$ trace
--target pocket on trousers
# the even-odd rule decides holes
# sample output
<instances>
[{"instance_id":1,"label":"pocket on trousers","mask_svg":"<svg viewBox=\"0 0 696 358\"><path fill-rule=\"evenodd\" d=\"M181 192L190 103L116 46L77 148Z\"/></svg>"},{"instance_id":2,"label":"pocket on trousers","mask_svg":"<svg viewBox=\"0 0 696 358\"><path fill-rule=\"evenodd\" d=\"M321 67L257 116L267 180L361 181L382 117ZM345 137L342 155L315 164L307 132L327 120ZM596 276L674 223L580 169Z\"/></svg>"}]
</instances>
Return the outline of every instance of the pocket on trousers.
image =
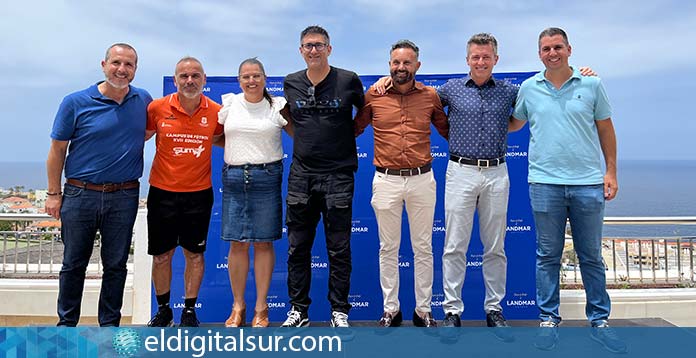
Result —
<instances>
[{"instance_id":1,"label":"pocket on trousers","mask_svg":"<svg viewBox=\"0 0 696 358\"><path fill-rule=\"evenodd\" d=\"M325 220L329 231L335 232L349 230L351 226L352 206L352 193L335 193L333 194L327 194L325 198L327 209Z\"/></svg>"},{"instance_id":2,"label":"pocket on trousers","mask_svg":"<svg viewBox=\"0 0 696 358\"><path fill-rule=\"evenodd\" d=\"M70 198L78 197L79 196L83 193L84 189L71 185L65 185L63 191L63 197Z\"/></svg>"},{"instance_id":3,"label":"pocket on trousers","mask_svg":"<svg viewBox=\"0 0 696 358\"><path fill-rule=\"evenodd\" d=\"M288 192L286 200L288 205L294 206L295 205L305 205L308 203L309 197L307 194L303 193L292 192Z\"/></svg>"},{"instance_id":4,"label":"pocket on trousers","mask_svg":"<svg viewBox=\"0 0 696 358\"><path fill-rule=\"evenodd\" d=\"M326 200L327 208L332 209L332 208L341 209L345 209L350 208L352 201L352 197L351 193L337 193L333 194L326 194Z\"/></svg>"},{"instance_id":5,"label":"pocket on trousers","mask_svg":"<svg viewBox=\"0 0 696 358\"><path fill-rule=\"evenodd\" d=\"M308 216L308 209L309 195L305 193L295 192L288 192L286 199L287 204L286 221L287 226L301 226L305 224Z\"/></svg>"}]
</instances>

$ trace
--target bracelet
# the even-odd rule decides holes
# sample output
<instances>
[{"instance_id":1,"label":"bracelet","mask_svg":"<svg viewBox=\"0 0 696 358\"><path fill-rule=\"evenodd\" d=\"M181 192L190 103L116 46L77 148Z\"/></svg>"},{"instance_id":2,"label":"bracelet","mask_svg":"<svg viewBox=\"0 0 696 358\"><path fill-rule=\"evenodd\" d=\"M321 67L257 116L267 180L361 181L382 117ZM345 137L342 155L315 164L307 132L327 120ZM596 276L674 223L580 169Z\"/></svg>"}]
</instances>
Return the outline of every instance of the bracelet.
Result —
<instances>
[{"instance_id":1,"label":"bracelet","mask_svg":"<svg viewBox=\"0 0 696 358\"><path fill-rule=\"evenodd\" d=\"M58 191L60 192L47 192L46 194L49 196L58 196L62 195L62 191Z\"/></svg>"}]
</instances>

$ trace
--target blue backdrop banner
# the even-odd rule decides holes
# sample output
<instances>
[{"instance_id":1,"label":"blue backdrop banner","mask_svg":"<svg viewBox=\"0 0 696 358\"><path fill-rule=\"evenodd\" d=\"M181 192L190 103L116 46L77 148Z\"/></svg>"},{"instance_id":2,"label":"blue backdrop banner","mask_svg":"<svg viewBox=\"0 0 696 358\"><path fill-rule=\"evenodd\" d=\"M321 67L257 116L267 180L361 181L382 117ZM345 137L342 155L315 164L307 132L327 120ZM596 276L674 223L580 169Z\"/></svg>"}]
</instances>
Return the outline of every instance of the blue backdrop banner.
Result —
<instances>
[{"instance_id":1,"label":"blue backdrop banner","mask_svg":"<svg viewBox=\"0 0 696 358\"><path fill-rule=\"evenodd\" d=\"M527 174L527 153L529 134L526 127L509 135L507 161L510 179L510 191L506 243L508 262L507 294L502 304L507 319L528 319L536 317L535 296L535 235L528 195ZM352 306L350 320L376 320L382 315L382 295L379 282L378 254L379 244L376 220L370 203L373 174L373 129L369 127L357 140L359 168L356 174L352 227L353 268L349 300ZM197 305L197 313L200 320L207 323L220 323L226 320L232 308L232 297L227 268L228 242L221 241L221 172L223 163L223 149L215 147L213 151L212 170L215 199L208 239L205 274ZM447 142L433 129L431 153L434 159L433 169L437 184L437 202L433 230L433 249L435 270L432 305L435 318L440 319L444 317L441 307L443 299L441 260L445 235L444 212L444 189L448 152ZM478 224L475 224L470 247L467 254L468 266L463 293L465 308L462 319L486 319L483 309L484 289L482 274L482 246L479 239ZM320 222L312 255L312 282L310 295L313 300L309 313L311 320L328 321L330 314L330 307L326 299L328 290L328 262L324 239L323 226ZM283 238L275 243L276 263L268 298L270 320L276 323L283 320L289 307L286 281L287 277L287 241L284 227ZM403 311L409 316L414 307L413 280L413 257L409 237L408 222L404 213L399 263L400 269L400 299ZM203 93L219 103L222 94L242 92L236 77L209 77ZM184 302L183 274L184 268L183 256L178 249L173 267L172 304L177 319ZM284 163L283 198L287 192L287 176L292 155L292 138L283 133ZM415 79L436 88L444 84L448 79L462 77L463 73L462 74L417 75ZM535 74L532 72L494 74L495 78L504 79L516 85ZM271 95L282 96L283 77L268 77L266 86ZM253 261L247 283L246 302L252 306L255 299ZM170 76L163 79L163 95L177 91ZM365 90L381 76L360 76ZM153 293L152 309L155 313L157 305ZM254 310L248 310L248 323Z\"/></svg>"}]
</instances>

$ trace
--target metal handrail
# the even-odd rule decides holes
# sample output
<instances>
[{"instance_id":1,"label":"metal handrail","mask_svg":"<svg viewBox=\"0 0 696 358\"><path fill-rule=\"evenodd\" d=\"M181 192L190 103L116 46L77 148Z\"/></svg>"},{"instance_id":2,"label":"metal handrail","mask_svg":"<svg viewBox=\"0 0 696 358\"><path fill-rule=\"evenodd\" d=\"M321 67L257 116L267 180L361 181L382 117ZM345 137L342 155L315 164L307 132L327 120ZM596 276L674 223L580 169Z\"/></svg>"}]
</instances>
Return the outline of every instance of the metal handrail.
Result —
<instances>
[{"instance_id":1,"label":"metal handrail","mask_svg":"<svg viewBox=\"0 0 696 358\"><path fill-rule=\"evenodd\" d=\"M62 264L62 249L61 232L56 230L40 231L14 230L10 231L0 231L0 240L1 258L0 274L11 277L19 277L23 276L34 277L53 276L57 274ZM10 221L23 223L54 220L51 216L44 214L4 213L0 213L0 221ZM95 239L95 249L86 273L91 276L100 276L102 272L100 251L101 241ZM8 249L8 243L15 245Z\"/></svg>"},{"instance_id":2,"label":"metal handrail","mask_svg":"<svg viewBox=\"0 0 696 358\"><path fill-rule=\"evenodd\" d=\"M648 225L661 224L688 225L696 225L696 216L658 216L650 217L639 216L635 217L604 217L604 225L637 225L644 224Z\"/></svg>"},{"instance_id":3,"label":"metal handrail","mask_svg":"<svg viewBox=\"0 0 696 358\"><path fill-rule=\"evenodd\" d=\"M696 250L696 237L688 236L666 236L662 237L603 237L604 247L609 249L603 250L605 263L607 270L607 282L619 285L629 285L634 283L645 284L683 284L694 285L696 281L696 260L694 254ZM658 217L604 217L604 225L696 225L696 216L662 216ZM581 283L581 274L575 257L571 278L566 277L567 270L562 269L561 281L565 283ZM567 229L566 240L572 240L572 233ZM612 256L607 260L606 250ZM649 274L649 280L644 276L647 270ZM574 253L563 252L565 257Z\"/></svg>"},{"instance_id":4,"label":"metal handrail","mask_svg":"<svg viewBox=\"0 0 696 358\"><path fill-rule=\"evenodd\" d=\"M643 283L674 283L695 282L695 270L696 262L694 256L696 237L678 236L680 237L649 237L605 238L604 241L611 257L604 257L608 268L607 282L619 284L636 282ZM61 247L57 245L60 232L56 231L39 232L17 231L0 232L2 264L1 274L29 274L41 276L55 274L62 262ZM605 225L696 225L696 216L662 216L658 217L605 217L604 221ZM27 222L51 220L51 216L44 214L30 214L0 213L0 221L8 221ZM576 258L572 269L573 277L562 278L564 283L582 283L581 276ZM89 275L101 275L100 255L96 254L97 263L88 269ZM36 245L38 252L19 252L20 241L28 246L32 243ZM51 235L50 248L44 248L48 243L43 235ZM675 243L679 254L675 256L675 249L670 247L671 242ZM634 255L629 248L630 245L636 246ZM651 270L647 281L645 274L646 269ZM683 243L689 243L687 247L683 249ZM14 243L14 249L7 247ZM44 261L44 255L50 258ZM569 235L567 241L573 238ZM20 240L21 235L26 236ZM564 269L564 273L570 272ZM133 242L139 241L134 238Z\"/></svg>"}]
</instances>

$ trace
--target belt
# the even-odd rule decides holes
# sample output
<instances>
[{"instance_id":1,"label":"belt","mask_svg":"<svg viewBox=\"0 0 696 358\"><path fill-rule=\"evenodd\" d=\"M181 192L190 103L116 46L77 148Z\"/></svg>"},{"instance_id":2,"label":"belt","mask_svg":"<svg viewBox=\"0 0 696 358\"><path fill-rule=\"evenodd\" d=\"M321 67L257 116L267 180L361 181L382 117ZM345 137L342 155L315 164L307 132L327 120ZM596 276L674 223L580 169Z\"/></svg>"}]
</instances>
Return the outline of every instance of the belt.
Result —
<instances>
[{"instance_id":1,"label":"belt","mask_svg":"<svg viewBox=\"0 0 696 358\"><path fill-rule=\"evenodd\" d=\"M456 162L460 164L473 165L483 168L494 167L499 165L505 162L505 157L496 158L492 159L473 159L462 157L452 154L450 154L450 160Z\"/></svg>"},{"instance_id":2,"label":"belt","mask_svg":"<svg viewBox=\"0 0 696 358\"><path fill-rule=\"evenodd\" d=\"M389 175L406 176L411 176L423 174L429 172L431 169L431 164L429 163L417 168L392 169L380 167L376 167L376 171Z\"/></svg>"},{"instance_id":3,"label":"belt","mask_svg":"<svg viewBox=\"0 0 696 358\"><path fill-rule=\"evenodd\" d=\"M282 160L277 160L277 161L266 163L254 164L246 163L248 164L233 165L225 163L223 167L232 168L239 168L243 169L252 168L258 168L263 169L270 166L273 166L282 164Z\"/></svg>"},{"instance_id":4,"label":"belt","mask_svg":"<svg viewBox=\"0 0 696 358\"><path fill-rule=\"evenodd\" d=\"M119 183L112 183L96 184L82 181L75 179L67 179L65 183L85 189L94 191L103 192L112 192L120 190L139 188L139 181L137 180Z\"/></svg>"}]
</instances>

